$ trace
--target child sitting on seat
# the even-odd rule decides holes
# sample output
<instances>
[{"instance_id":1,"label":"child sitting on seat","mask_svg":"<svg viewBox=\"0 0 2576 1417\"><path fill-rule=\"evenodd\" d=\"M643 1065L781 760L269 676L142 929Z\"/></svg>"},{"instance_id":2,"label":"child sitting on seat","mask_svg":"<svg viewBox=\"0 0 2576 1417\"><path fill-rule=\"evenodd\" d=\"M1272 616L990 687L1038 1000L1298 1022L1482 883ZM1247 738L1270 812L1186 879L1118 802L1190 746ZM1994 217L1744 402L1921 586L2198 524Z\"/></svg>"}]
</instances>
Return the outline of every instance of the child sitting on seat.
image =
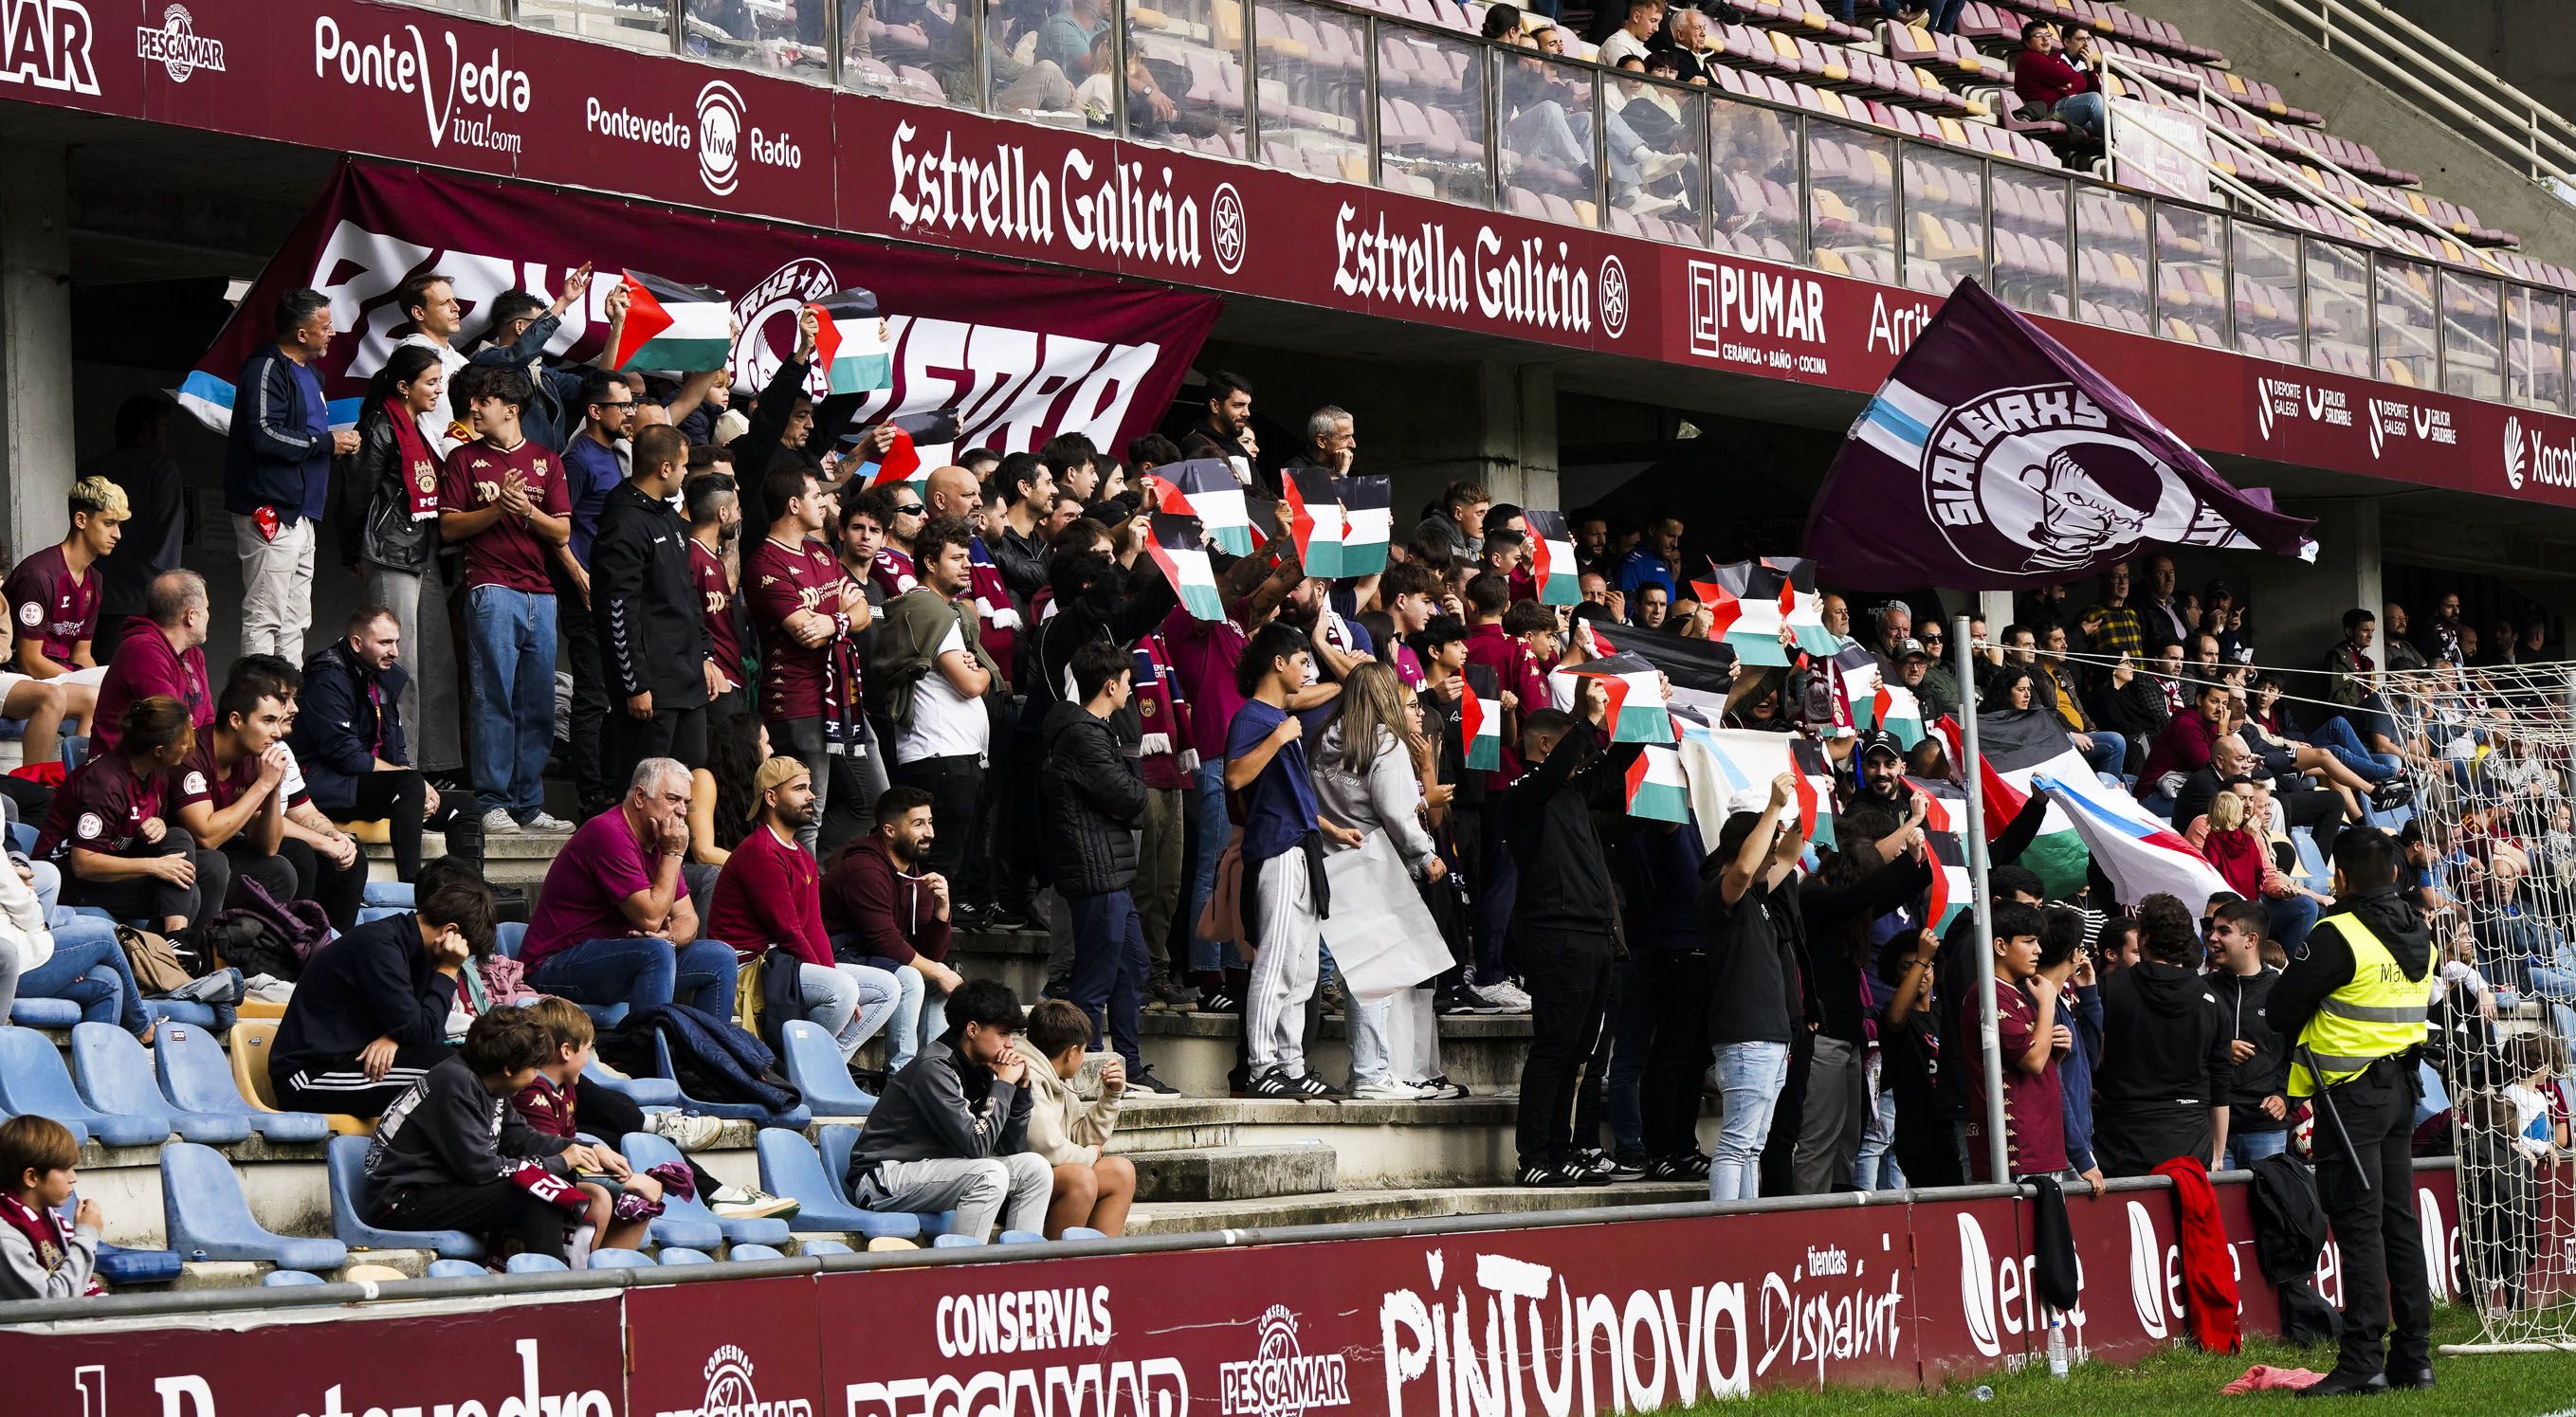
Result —
<instances>
[{"instance_id":1,"label":"child sitting on seat","mask_svg":"<svg viewBox=\"0 0 2576 1417\"><path fill-rule=\"evenodd\" d=\"M547 995L520 1010L539 1024L548 1041L550 1060L539 1068L533 1080L513 1095L512 1106L521 1121L537 1134L577 1142L576 1101L579 1078L594 1056L595 1024L577 1004ZM635 1172L623 1157L603 1141L590 1145L614 1183L605 1185L595 1176L581 1182L586 1191L594 1190L612 1196L612 1213L597 1241L601 1247L639 1249L654 1216L660 1214L664 1183L657 1172ZM639 1108L638 1113L634 1130L643 1129Z\"/></svg>"},{"instance_id":2,"label":"child sitting on seat","mask_svg":"<svg viewBox=\"0 0 2576 1417\"><path fill-rule=\"evenodd\" d=\"M103 1292L93 1273L104 1224L98 1205L84 1198L71 1225L62 1223L57 1208L72 1195L76 1180L77 1140L63 1124L41 1115L23 1115L0 1124L0 1222L0 1300L33 1300L96 1296Z\"/></svg>"},{"instance_id":3,"label":"child sitting on seat","mask_svg":"<svg viewBox=\"0 0 2576 1417\"><path fill-rule=\"evenodd\" d=\"M1120 1236L1137 1187L1134 1165L1127 1157L1104 1155L1127 1083L1123 1057L1109 1053L1099 1072L1098 1097L1086 1100L1071 1085L1082 1069L1095 1034L1090 1016L1080 1007L1064 1000L1045 1000L1029 1011L1026 1029L1012 1044L1025 1060L1031 1101L1027 1145L1052 1168L1052 1194L1044 1234L1058 1240L1068 1226L1087 1226L1110 1236Z\"/></svg>"}]
</instances>

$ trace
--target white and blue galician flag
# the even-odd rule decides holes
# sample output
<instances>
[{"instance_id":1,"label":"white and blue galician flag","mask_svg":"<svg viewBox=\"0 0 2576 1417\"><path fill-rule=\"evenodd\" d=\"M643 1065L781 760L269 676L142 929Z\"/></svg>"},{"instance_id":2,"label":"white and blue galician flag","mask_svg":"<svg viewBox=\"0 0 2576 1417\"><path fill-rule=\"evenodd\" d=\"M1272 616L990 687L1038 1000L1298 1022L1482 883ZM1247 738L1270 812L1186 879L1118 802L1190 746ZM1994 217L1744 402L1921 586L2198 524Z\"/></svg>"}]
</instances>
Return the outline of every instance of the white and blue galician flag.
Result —
<instances>
[{"instance_id":1,"label":"white and blue galician flag","mask_svg":"<svg viewBox=\"0 0 2576 1417\"><path fill-rule=\"evenodd\" d=\"M2257 549L2313 559L2312 522L2275 511L2268 491L2235 489L2182 440L2048 334L1970 281L1962 281L1905 353L1852 428L1810 510L1806 546L1830 582L1858 590L1901 590L1930 584L2003 590L2064 582L2129 558L2147 545Z\"/></svg>"}]
</instances>

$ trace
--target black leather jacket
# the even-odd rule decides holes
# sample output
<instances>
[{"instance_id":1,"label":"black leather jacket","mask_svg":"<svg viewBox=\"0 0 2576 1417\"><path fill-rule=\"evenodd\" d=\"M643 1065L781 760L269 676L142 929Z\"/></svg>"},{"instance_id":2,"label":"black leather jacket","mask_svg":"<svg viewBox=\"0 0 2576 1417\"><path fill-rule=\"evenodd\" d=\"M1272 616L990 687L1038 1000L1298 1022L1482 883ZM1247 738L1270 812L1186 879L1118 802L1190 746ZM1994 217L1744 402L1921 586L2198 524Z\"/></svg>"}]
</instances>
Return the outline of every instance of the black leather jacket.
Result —
<instances>
[{"instance_id":1,"label":"black leather jacket","mask_svg":"<svg viewBox=\"0 0 2576 1417\"><path fill-rule=\"evenodd\" d=\"M1138 860L1134 831L1147 806L1146 791L1134 767L1126 759L1106 722L1077 704L1058 702L1050 709L1044 725L1045 753L1038 784L1049 874L1058 892L1069 895L1097 895L1132 887Z\"/></svg>"},{"instance_id":2,"label":"black leather jacket","mask_svg":"<svg viewBox=\"0 0 2576 1417\"><path fill-rule=\"evenodd\" d=\"M407 469L390 418L383 404L377 404L361 418L359 451L343 459L339 474L341 553L345 565L370 564L394 571L420 574L438 552L438 520L414 520L410 513Z\"/></svg>"}]
</instances>

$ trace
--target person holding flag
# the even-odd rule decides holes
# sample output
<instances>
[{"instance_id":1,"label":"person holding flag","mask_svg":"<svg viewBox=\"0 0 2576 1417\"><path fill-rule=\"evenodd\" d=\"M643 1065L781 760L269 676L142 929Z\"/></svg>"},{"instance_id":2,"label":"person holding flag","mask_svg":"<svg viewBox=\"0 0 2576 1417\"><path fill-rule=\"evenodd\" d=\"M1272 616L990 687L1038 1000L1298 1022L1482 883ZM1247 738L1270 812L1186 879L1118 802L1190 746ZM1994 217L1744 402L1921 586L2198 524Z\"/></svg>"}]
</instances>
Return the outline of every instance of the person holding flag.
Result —
<instances>
[{"instance_id":1,"label":"person holding flag","mask_svg":"<svg viewBox=\"0 0 2576 1417\"><path fill-rule=\"evenodd\" d=\"M1796 910L1774 908L1774 898L1794 877L1804 844L1796 830L1784 830L1783 814L1797 794L1797 776L1784 771L1773 778L1762 808L1731 812L1701 872L1699 900L1711 961L1708 1037L1716 1050L1716 1071L1723 1099L1720 1139L1709 1173L1710 1199L1717 1202L1759 1198L1760 1168L1778 1098L1786 1087L1793 1029L1802 1022L1804 1009L1795 954L1800 930Z\"/></svg>"}]
</instances>

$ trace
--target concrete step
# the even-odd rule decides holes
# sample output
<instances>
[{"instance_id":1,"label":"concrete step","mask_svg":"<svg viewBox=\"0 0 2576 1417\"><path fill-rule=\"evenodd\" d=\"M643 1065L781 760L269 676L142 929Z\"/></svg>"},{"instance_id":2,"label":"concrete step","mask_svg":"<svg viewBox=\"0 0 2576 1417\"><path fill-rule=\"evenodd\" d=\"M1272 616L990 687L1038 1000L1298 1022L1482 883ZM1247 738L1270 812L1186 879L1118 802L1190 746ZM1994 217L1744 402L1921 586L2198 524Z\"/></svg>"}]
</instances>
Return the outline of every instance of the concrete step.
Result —
<instances>
[{"instance_id":1,"label":"concrete step","mask_svg":"<svg viewBox=\"0 0 2576 1417\"><path fill-rule=\"evenodd\" d=\"M1250 1200L1138 1204L1129 1216L1128 1234L1181 1234L1297 1225L1342 1224L1444 1216L1567 1210L1705 1201L1706 1184L1630 1183L1616 1186L1546 1189L1495 1186L1344 1192Z\"/></svg>"},{"instance_id":2,"label":"concrete step","mask_svg":"<svg viewBox=\"0 0 2576 1417\"><path fill-rule=\"evenodd\" d=\"M1292 1145L1185 1148L1147 1152L1134 1157L1138 1173L1137 1199L1141 1202L1215 1202L1272 1198L1327 1192L1337 1188L1337 1150L1326 1143Z\"/></svg>"},{"instance_id":3,"label":"concrete step","mask_svg":"<svg viewBox=\"0 0 2576 1417\"><path fill-rule=\"evenodd\" d=\"M1243 1021L1238 1015L1195 1012L1147 1011L1140 1030L1145 1053L1157 1076L1191 1095L1224 1096L1235 1061ZM1477 1092L1516 1087L1532 1030L1529 1015L1460 1015L1440 1019L1441 1063L1449 1078ZM1350 1067L1347 1021L1339 1013L1310 1018L1307 1032L1309 1068L1337 1086L1347 1083Z\"/></svg>"},{"instance_id":4,"label":"concrete step","mask_svg":"<svg viewBox=\"0 0 2576 1417\"><path fill-rule=\"evenodd\" d=\"M1331 1102L1213 1097L1141 1098L1124 1104L1109 1150L1136 1158L1141 1169L1161 1151L1321 1145L1334 1156L1338 1189L1353 1192L1503 1184L1516 1168L1517 1095L1505 1091L1457 1100L1429 1102ZM1700 1122L1702 1149L1715 1145L1718 1113L1712 1101Z\"/></svg>"}]
</instances>

